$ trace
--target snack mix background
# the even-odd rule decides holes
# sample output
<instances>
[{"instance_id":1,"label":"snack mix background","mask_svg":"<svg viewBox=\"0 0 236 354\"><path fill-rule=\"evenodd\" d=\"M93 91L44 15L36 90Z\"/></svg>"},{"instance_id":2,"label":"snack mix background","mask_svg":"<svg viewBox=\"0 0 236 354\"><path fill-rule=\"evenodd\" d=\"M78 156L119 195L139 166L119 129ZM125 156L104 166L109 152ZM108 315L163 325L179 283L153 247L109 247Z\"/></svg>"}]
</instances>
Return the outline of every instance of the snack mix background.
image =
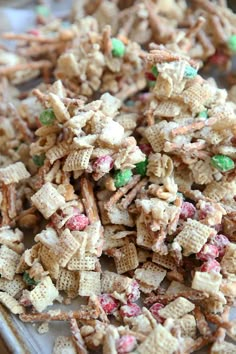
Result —
<instances>
[{"instance_id":1,"label":"snack mix background","mask_svg":"<svg viewBox=\"0 0 236 354\"><path fill-rule=\"evenodd\" d=\"M48 331L55 321L62 321L70 328L71 336L56 337L53 353L156 354L187 354L207 348L211 354L236 353L236 320L229 317L236 297L236 76L232 71L232 59L236 51L236 16L224 1L194 0L188 3L184 0L85 1L82 16L79 10L79 1L75 1L69 18L55 18L44 3L37 6L37 24L25 33L2 33L2 39L16 41L15 50L0 46L0 247L0 302L22 321L36 323L39 334ZM84 304L71 311L69 305L76 297ZM68 310L55 310L50 306L55 303L68 304ZM219 82L211 77L213 71L221 73Z\"/></svg>"}]
</instances>

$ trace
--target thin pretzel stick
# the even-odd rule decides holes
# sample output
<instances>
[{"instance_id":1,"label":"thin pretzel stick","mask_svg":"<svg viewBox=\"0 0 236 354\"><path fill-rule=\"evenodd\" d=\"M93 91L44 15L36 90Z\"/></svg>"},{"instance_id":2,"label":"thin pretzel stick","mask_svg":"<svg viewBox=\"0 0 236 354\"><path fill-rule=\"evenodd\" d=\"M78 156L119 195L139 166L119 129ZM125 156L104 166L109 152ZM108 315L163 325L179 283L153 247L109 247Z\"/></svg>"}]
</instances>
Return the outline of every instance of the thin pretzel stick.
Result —
<instances>
[{"instance_id":1,"label":"thin pretzel stick","mask_svg":"<svg viewBox=\"0 0 236 354\"><path fill-rule=\"evenodd\" d=\"M47 44L38 46L33 46L25 48L18 49L18 51L16 52L25 57L29 56L32 57L36 57L38 56L46 53L47 54L53 52L57 50L63 51L65 48L65 43L63 42L64 43L59 43Z\"/></svg>"},{"instance_id":2,"label":"thin pretzel stick","mask_svg":"<svg viewBox=\"0 0 236 354\"><path fill-rule=\"evenodd\" d=\"M10 219L8 213L8 189L6 185L4 184L2 184L2 196L1 211L2 217L1 226L9 225L10 221Z\"/></svg>"},{"instance_id":3,"label":"thin pretzel stick","mask_svg":"<svg viewBox=\"0 0 236 354\"><path fill-rule=\"evenodd\" d=\"M155 122L153 112L149 111L145 114L146 117L147 125L150 126L154 125Z\"/></svg>"},{"instance_id":4,"label":"thin pretzel stick","mask_svg":"<svg viewBox=\"0 0 236 354\"><path fill-rule=\"evenodd\" d=\"M197 340L193 343L195 344L191 344L185 348L185 352L182 354L189 354L195 352L197 350L199 350L204 347L208 344L214 341L214 337L212 336L208 336L210 337L201 337L197 338Z\"/></svg>"},{"instance_id":5,"label":"thin pretzel stick","mask_svg":"<svg viewBox=\"0 0 236 354\"><path fill-rule=\"evenodd\" d=\"M29 62L25 63L21 63L10 66L8 66L0 67L0 75L8 75L17 71L26 70L43 69L41 68L47 67L51 67L52 65L52 63L50 61L46 60L40 60L42 61Z\"/></svg>"},{"instance_id":6,"label":"thin pretzel stick","mask_svg":"<svg viewBox=\"0 0 236 354\"><path fill-rule=\"evenodd\" d=\"M210 336L212 334L208 324L203 313L202 312L199 306L196 306L194 310L195 317L197 325L197 327L201 335L205 337L206 336Z\"/></svg>"},{"instance_id":7,"label":"thin pretzel stick","mask_svg":"<svg viewBox=\"0 0 236 354\"><path fill-rule=\"evenodd\" d=\"M181 292L174 294L168 294L151 296L147 297L144 301L145 304L150 305L156 302L159 302L163 304L167 304L172 301L178 298L179 297L185 297L185 298L190 300L191 301L197 301L202 300L210 296L206 293L196 290L192 289L190 290Z\"/></svg>"},{"instance_id":8,"label":"thin pretzel stick","mask_svg":"<svg viewBox=\"0 0 236 354\"><path fill-rule=\"evenodd\" d=\"M197 5L203 9L208 13L212 14L219 15L219 13L217 8L214 4L207 0L193 0L193 2L197 4Z\"/></svg>"},{"instance_id":9,"label":"thin pretzel stick","mask_svg":"<svg viewBox=\"0 0 236 354\"><path fill-rule=\"evenodd\" d=\"M24 322L34 322L55 321L68 321L73 317L74 319L81 320L95 319L97 318L99 314L97 310L93 309L88 309L86 310L82 310L67 312L61 312L57 314L54 315L49 313L44 313L24 314L20 315L20 319Z\"/></svg>"},{"instance_id":10,"label":"thin pretzel stick","mask_svg":"<svg viewBox=\"0 0 236 354\"><path fill-rule=\"evenodd\" d=\"M82 196L83 199L82 199L85 209L87 215L91 224L97 221L100 221L100 219L94 194L93 191L93 187L91 183L86 177L82 177L80 181L81 192Z\"/></svg>"},{"instance_id":11,"label":"thin pretzel stick","mask_svg":"<svg viewBox=\"0 0 236 354\"><path fill-rule=\"evenodd\" d=\"M8 214L11 219L13 219L17 216L16 207L16 187L15 183L12 183L7 186L8 188L7 199L8 197Z\"/></svg>"},{"instance_id":12,"label":"thin pretzel stick","mask_svg":"<svg viewBox=\"0 0 236 354\"><path fill-rule=\"evenodd\" d=\"M129 183L122 187L117 190L112 196L109 200L109 201L104 204L104 208L107 210L108 210L123 196L133 187L138 183L141 177L139 175L135 175L130 181Z\"/></svg>"},{"instance_id":13,"label":"thin pretzel stick","mask_svg":"<svg viewBox=\"0 0 236 354\"><path fill-rule=\"evenodd\" d=\"M185 60L189 62L193 67L198 67L198 65L196 61L186 56L178 54L176 54L168 50L164 47L159 45L153 44L152 47L156 49L151 50L151 52L147 54L148 53L142 52L140 53L140 57L145 58L143 59L152 64L166 62Z\"/></svg>"},{"instance_id":14,"label":"thin pretzel stick","mask_svg":"<svg viewBox=\"0 0 236 354\"><path fill-rule=\"evenodd\" d=\"M31 142L34 138L34 136L30 129L29 128L26 122L19 116L18 112L15 107L12 103L9 103L8 106L10 111L13 116L15 125L17 130L20 131L24 138L27 142Z\"/></svg>"},{"instance_id":15,"label":"thin pretzel stick","mask_svg":"<svg viewBox=\"0 0 236 354\"><path fill-rule=\"evenodd\" d=\"M143 186L145 186L149 179L145 178L143 179L137 183L137 184L125 197L121 202L121 206L125 209L130 205L136 196L137 194Z\"/></svg>"},{"instance_id":16,"label":"thin pretzel stick","mask_svg":"<svg viewBox=\"0 0 236 354\"><path fill-rule=\"evenodd\" d=\"M187 133L193 132L197 130L199 130L206 126L210 126L214 124L215 123L217 119L213 117L209 119L204 121L195 122L188 125L179 127L172 130L171 133L174 138L177 135L183 135Z\"/></svg>"},{"instance_id":17,"label":"thin pretzel stick","mask_svg":"<svg viewBox=\"0 0 236 354\"><path fill-rule=\"evenodd\" d=\"M104 54L108 55L111 51L112 47L112 44L110 39L111 35L111 27L108 25L104 27L102 34L102 48L104 52Z\"/></svg>"},{"instance_id":18,"label":"thin pretzel stick","mask_svg":"<svg viewBox=\"0 0 236 354\"><path fill-rule=\"evenodd\" d=\"M215 38L221 43L226 43L227 41L227 37L225 33L220 20L218 16L214 15L210 16L210 18L213 28L213 33Z\"/></svg>"},{"instance_id":19,"label":"thin pretzel stick","mask_svg":"<svg viewBox=\"0 0 236 354\"><path fill-rule=\"evenodd\" d=\"M226 334L226 329L221 327L219 327L216 331L214 335L215 335L216 340L214 340L218 343L220 343L224 342L224 341ZM224 310L221 316L222 320L225 322L227 322L229 317L230 307L231 306L225 306Z\"/></svg>"},{"instance_id":20,"label":"thin pretzel stick","mask_svg":"<svg viewBox=\"0 0 236 354\"><path fill-rule=\"evenodd\" d=\"M151 3L147 0L145 0L145 6L148 12L148 17L150 28L151 28L153 37L155 41L159 41L166 33L165 33L166 28L161 25L159 18L159 17L155 12Z\"/></svg>"},{"instance_id":21,"label":"thin pretzel stick","mask_svg":"<svg viewBox=\"0 0 236 354\"><path fill-rule=\"evenodd\" d=\"M24 34L8 33L4 33L0 36L3 38L9 40L21 40L34 42L47 43L53 43L57 42L61 40L61 38L57 37L50 37L36 36L29 34Z\"/></svg>"},{"instance_id":22,"label":"thin pretzel stick","mask_svg":"<svg viewBox=\"0 0 236 354\"><path fill-rule=\"evenodd\" d=\"M85 344L80 332L80 330L78 327L78 325L75 318L71 318L70 321L70 327L72 335L72 337L73 341L76 346L77 352L80 354L88 354L88 352L85 346Z\"/></svg>"},{"instance_id":23,"label":"thin pretzel stick","mask_svg":"<svg viewBox=\"0 0 236 354\"><path fill-rule=\"evenodd\" d=\"M200 16L194 24L190 27L186 33L185 37L187 38L191 38L195 36L200 30L204 24L205 24L206 20L204 17Z\"/></svg>"}]
</instances>

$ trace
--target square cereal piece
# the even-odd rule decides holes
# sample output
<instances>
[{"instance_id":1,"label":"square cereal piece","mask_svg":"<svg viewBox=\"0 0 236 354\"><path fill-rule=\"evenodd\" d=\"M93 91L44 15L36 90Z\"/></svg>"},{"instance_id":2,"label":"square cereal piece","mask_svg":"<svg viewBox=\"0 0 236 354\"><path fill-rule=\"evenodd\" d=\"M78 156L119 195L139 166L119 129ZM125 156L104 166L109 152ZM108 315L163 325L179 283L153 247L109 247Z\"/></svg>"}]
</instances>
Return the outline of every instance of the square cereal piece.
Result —
<instances>
[{"instance_id":1,"label":"square cereal piece","mask_svg":"<svg viewBox=\"0 0 236 354\"><path fill-rule=\"evenodd\" d=\"M228 190L227 185L222 183L222 182L213 181L207 185L203 192L204 196L205 196L210 199L211 199L216 202L218 202L222 200L228 192Z\"/></svg>"},{"instance_id":2,"label":"square cereal piece","mask_svg":"<svg viewBox=\"0 0 236 354\"><path fill-rule=\"evenodd\" d=\"M191 288L186 286L183 284L177 281L173 280L170 284L166 291L166 294L175 294L180 292L187 291L191 290Z\"/></svg>"},{"instance_id":3,"label":"square cereal piece","mask_svg":"<svg viewBox=\"0 0 236 354\"><path fill-rule=\"evenodd\" d=\"M90 296L94 294L97 295L101 294L101 286L100 273L98 272L86 271L82 271L80 272L79 287L78 294L81 296Z\"/></svg>"},{"instance_id":4,"label":"square cereal piece","mask_svg":"<svg viewBox=\"0 0 236 354\"><path fill-rule=\"evenodd\" d=\"M58 336L55 341L52 354L77 354L76 346L75 345L73 341L72 337L60 336Z\"/></svg>"},{"instance_id":5,"label":"square cereal piece","mask_svg":"<svg viewBox=\"0 0 236 354\"><path fill-rule=\"evenodd\" d=\"M216 341L211 348L210 353L211 354L235 354L236 352L236 346L232 343L224 341L219 343L219 342Z\"/></svg>"},{"instance_id":6,"label":"square cereal piece","mask_svg":"<svg viewBox=\"0 0 236 354\"><path fill-rule=\"evenodd\" d=\"M70 153L67 157L63 167L64 172L65 171L72 171L83 170L87 168L88 166L90 157L92 153L93 147L90 148L82 149L78 151L74 151Z\"/></svg>"},{"instance_id":7,"label":"square cereal piece","mask_svg":"<svg viewBox=\"0 0 236 354\"><path fill-rule=\"evenodd\" d=\"M160 316L164 318L170 318L177 319L182 317L193 310L195 307L195 305L188 300L182 297L178 297L177 299L171 302L159 311Z\"/></svg>"},{"instance_id":8,"label":"square cereal piece","mask_svg":"<svg viewBox=\"0 0 236 354\"><path fill-rule=\"evenodd\" d=\"M147 262L145 263L144 263L142 268L139 268L135 270L135 278L139 281L141 281L143 285L146 285L153 288L153 290L158 288L160 284L164 279L167 273L168 272L164 269L151 262Z\"/></svg>"},{"instance_id":9,"label":"square cereal piece","mask_svg":"<svg viewBox=\"0 0 236 354\"><path fill-rule=\"evenodd\" d=\"M134 244L133 243L129 243L129 244L120 248L120 251L122 254L121 258L119 259L116 258L114 259L118 275L134 269L137 268L139 264L138 259L136 248Z\"/></svg>"},{"instance_id":10,"label":"square cereal piece","mask_svg":"<svg viewBox=\"0 0 236 354\"><path fill-rule=\"evenodd\" d=\"M87 253L86 253L83 255L80 254L80 252L77 252L69 261L67 265L67 268L70 270L78 270L83 271L81 270L87 271L94 270L96 265L97 257L94 255Z\"/></svg>"},{"instance_id":11,"label":"square cereal piece","mask_svg":"<svg viewBox=\"0 0 236 354\"><path fill-rule=\"evenodd\" d=\"M215 230L197 221L192 219L188 219L186 223L185 223L182 231L176 236L175 241L184 249L183 254L184 256L188 256L193 253L198 253L206 242L209 237L214 235L216 232Z\"/></svg>"},{"instance_id":12,"label":"square cereal piece","mask_svg":"<svg viewBox=\"0 0 236 354\"><path fill-rule=\"evenodd\" d=\"M179 319L174 322L179 325L181 330L181 336L184 337L190 337L195 338L197 333L196 321L194 316L190 314L186 314L186 315Z\"/></svg>"},{"instance_id":13,"label":"square cereal piece","mask_svg":"<svg viewBox=\"0 0 236 354\"><path fill-rule=\"evenodd\" d=\"M167 255L163 255L154 252L153 254L152 261L153 262L157 264L162 266L167 269L174 270L176 269L176 264L173 258L169 254Z\"/></svg>"},{"instance_id":14,"label":"square cereal piece","mask_svg":"<svg viewBox=\"0 0 236 354\"><path fill-rule=\"evenodd\" d=\"M137 245L139 245L149 249L151 249L154 241L152 236L148 231L146 226L139 218L136 220L137 234L137 240L136 238Z\"/></svg>"},{"instance_id":15,"label":"square cereal piece","mask_svg":"<svg viewBox=\"0 0 236 354\"><path fill-rule=\"evenodd\" d=\"M52 279L57 279L59 275L59 269L60 267L58 261L58 257L54 252L54 250L43 245L40 250L40 261L45 270L48 271Z\"/></svg>"},{"instance_id":16,"label":"square cereal piece","mask_svg":"<svg viewBox=\"0 0 236 354\"><path fill-rule=\"evenodd\" d=\"M25 288L26 288L26 285L22 278L22 276L18 275L17 275L12 279L14 280L9 280L4 278L0 278L0 290L5 292L9 294L10 296L14 297Z\"/></svg>"},{"instance_id":17,"label":"square cereal piece","mask_svg":"<svg viewBox=\"0 0 236 354\"><path fill-rule=\"evenodd\" d=\"M47 228L43 230L38 234L35 236L34 240L37 242L39 242L49 248L54 248L58 242L58 237L57 232L54 228L50 227L47 227Z\"/></svg>"},{"instance_id":18,"label":"square cereal piece","mask_svg":"<svg viewBox=\"0 0 236 354\"><path fill-rule=\"evenodd\" d=\"M145 136L148 141L151 145L154 152L160 152L163 150L165 142L165 137L163 133L160 129L160 128L159 124L155 124L145 129Z\"/></svg>"},{"instance_id":19,"label":"square cereal piece","mask_svg":"<svg viewBox=\"0 0 236 354\"><path fill-rule=\"evenodd\" d=\"M29 292L29 299L34 307L38 312L41 312L47 308L47 306L48 306L52 305L54 300L58 297L59 293L58 291L52 282L50 277L48 276L47 276L37 285L35 287L32 291Z\"/></svg>"},{"instance_id":20,"label":"square cereal piece","mask_svg":"<svg viewBox=\"0 0 236 354\"><path fill-rule=\"evenodd\" d=\"M13 297L7 293L5 292L0 292L0 303L4 305L6 307L14 314L20 314L24 313L25 310L23 306L21 306L17 300Z\"/></svg>"},{"instance_id":21,"label":"square cereal piece","mask_svg":"<svg viewBox=\"0 0 236 354\"><path fill-rule=\"evenodd\" d=\"M31 198L32 202L36 207L42 214L46 219L50 218L57 210L65 204L65 200L63 196L59 193L57 191L50 182L48 182L42 186Z\"/></svg>"},{"instance_id":22,"label":"square cereal piece","mask_svg":"<svg viewBox=\"0 0 236 354\"><path fill-rule=\"evenodd\" d=\"M121 143L124 137L124 130L123 126L116 122L112 120L108 122L102 130L101 133L98 138L102 146L109 146L107 147L119 146Z\"/></svg>"},{"instance_id":23,"label":"square cereal piece","mask_svg":"<svg viewBox=\"0 0 236 354\"><path fill-rule=\"evenodd\" d=\"M158 354L156 353L165 354L173 354L178 348L179 344L177 339L171 335L171 334L166 328L159 324L158 324L147 337L144 342L139 345L137 349L139 353L152 354Z\"/></svg>"},{"instance_id":24,"label":"square cereal piece","mask_svg":"<svg viewBox=\"0 0 236 354\"><path fill-rule=\"evenodd\" d=\"M58 160L67 155L70 151L70 145L68 144L69 143L64 141L55 145L49 149L46 153L46 157L50 162L52 164L57 160Z\"/></svg>"},{"instance_id":25,"label":"square cereal piece","mask_svg":"<svg viewBox=\"0 0 236 354\"><path fill-rule=\"evenodd\" d=\"M78 291L79 281L79 272L75 272L64 269L61 269L56 284L56 288L59 290L64 290L68 295L70 298L76 297Z\"/></svg>"},{"instance_id":26,"label":"square cereal piece","mask_svg":"<svg viewBox=\"0 0 236 354\"><path fill-rule=\"evenodd\" d=\"M55 245L54 251L58 258L58 262L61 267L65 267L74 254L76 253L80 246L80 244L72 234L69 229L65 229L62 233L56 246Z\"/></svg>"},{"instance_id":27,"label":"square cereal piece","mask_svg":"<svg viewBox=\"0 0 236 354\"><path fill-rule=\"evenodd\" d=\"M25 179L29 178L30 176L29 172L26 170L25 165L21 162L17 162L15 163L10 165L6 167L0 168L0 182L2 182L5 184L17 183L22 180Z\"/></svg>"},{"instance_id":28,"label":"square cereal piece","mask_svg":"<svg viewBox=\"0 0 236 354\"><path fill-rule=\"evenodd\" d=\"M226 248L226 251L221 261L221 265L222 269L225 273L231 273L235 274L236 272L236 245L232 243L229 243Z\"/></svg>"},{"instance_id":29,"label":"square cereal piece","mask_svg":"<svg viewBox=\"0 0 236 354\"><path fill-rule=\"evenodd\" d=\"M16 272L17 264L19 263L20 259L20 255L19 255L15 252L6 246L4 245L2 245L0 249L0 271L1 277L5 278L9 280L13 280L14 276Z\"/></svg>"},{"instance_id":30,"label":"square cereal piece","mask_svg":"<svg viewBox=\"0 0 236 354\"><path fill-rule=\"evenodd\" d=\"M130 286L133 281L132 279L125 276L119 275L116 273L110 272L108 271L104 271L102 274L101 285L102 289L102 293L112 293L115 291L119 293L123 292Z\"/></svg>"},{"instance_id":31,"label":"square cereal piece","mask_svg":"<svg viewBox=\"0 0 236 354\"><path fill-rule=\"evenodd\" d=\"M128 211L128 210L116 205L114 205L108 210L107 214L110 221L110 223L114 224L123 225L130 227L132 227L134 226L134 222L132 217Z\"/></svg>"},{"instance_id":32,"label":"square cereal piece","mask_svg":"<svg viewBox=\"0 0 236 354\"><path fill-rule=\"evenodd\" d=\"M198 290L206 292L210 294L214 295L214 293L218 292L222 281L222 275L218 273L212 272L209 273L196 271L193 278L192 284L192 288Z\"/></svg>"}]
</instances>

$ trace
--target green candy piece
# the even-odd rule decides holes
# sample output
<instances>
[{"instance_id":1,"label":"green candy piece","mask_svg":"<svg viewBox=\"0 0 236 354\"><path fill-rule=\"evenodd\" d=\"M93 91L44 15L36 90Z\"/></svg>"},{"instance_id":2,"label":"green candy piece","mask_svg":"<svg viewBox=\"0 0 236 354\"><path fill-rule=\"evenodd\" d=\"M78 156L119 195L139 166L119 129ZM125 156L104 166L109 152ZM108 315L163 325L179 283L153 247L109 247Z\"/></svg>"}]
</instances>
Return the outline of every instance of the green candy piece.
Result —
<instances>
[{"instance_id":1,"label":"green candy piece","mask_svg":"<svg viewBox=\"0 0 236 354\"><path fill-rule=\"evenodd\" d=\"M31 278L27 272L24 272L23 277L23 279L27 285L33 286L38 284L40 282L33 280L35 279Z\"/></svg>"},{"instance_id":2,"label":"green candy piece","mask_svg":"<svg viewBox=\"0 0 236 354\"><path fill-rule=\"evenodd\" d=\"M235 166L234 162L232 159L225 155L216 155L211 158L211 162L214 167L223 172L226 172L233 169Z\"/></svg>"},{"instance_id":3,"label":"green candy piece","mask_svg":"<svg viewBox=\"0 0 236 354\"><path fill-rule=\"evenodd\" d=\"M156 66L154 65L153 64L151 71L154 76L157 77L159 73Z\"/></svg>"},{"instance_id":4,"label":"green candy piece","mask_svg":"<svg viewBox=\"0 0 236 354\"><path fill-rule=\"evenodd\" d=\"M132 100L127 100L125 103L126 106L129 107L133 107L135 104L136 103Z\"/></svg>"},{"instance_id":5,"label":"green candy piece","mask_svg":"<svg viewBox=\"0 0 236 354\"><path fill-rule=\"evenodd\" d=\"M125 46L123 42L116 38L113 38L111 39L112 43L112 55L115 57L123 57L125 53Z\"/></svg>"},{"instance_id":6,"label":"green candy piece","mask_svg":"<svg viewBox=\"0 0 236 354\"><path fill-rule=\"evenodd\" d=\"M198 117L204 118L208 118L208 112L206 109L205 111L201 111L198 115Z\"/></svg>"},{"instance_id":7,"label":"green candy piece","mask_svg":"<svg viewBox=\"0 0 236 354\"><path fill-rule=\"evenodd\" d=\"M154 81L149 80L147 81L147 85L149 88L153 88L155 86L156 82Z\"/></svg>"},{"instance_id":8,"label":"green candy piece","mask_svg":"<svg viewBox=\"0 0 236 354\"><path fill-rule=\"evenodd\" d=\"M53 110L51 109L47 109L43 111L40 115L39 119L42 124L47 126L52 124L53 123L55 119L55 115Z\"/></svg>"},{"instance_id":9,"label":"green candy piece","mask_svg":"<svg viewBox=\"0 0 236 354\"><path fill-rule=\"evenodd\" d=\"M232 35L231 35L228 40L228 47L232 52L236 52L236 34Z\"/></svg>"},{"instance_id":10,"label":"green candy piece","mask_svg":"<svg viewBox=\"0 0 236 354\"><path fill-rule=\"evenodd\" d=\"M146 176L147 167L148 163L148 159L146 158L145 160L140 162L136 164L135 163L136 169L137 174L141 175L142 177Z\"/></svg>"},{"instance_id":11,"label":"green candy piece","mask_svg":"<svg viewBox=\"0 0 236 354\"><path fill-rule=\"evenodd\" d=\"M45 155L43 154L41 155L35 155L32 157L34 164L40 167L44 165Z\"/></svg>"},{"instance_id":12,"label":"green candy piece","mask_svg":"<svg viewBox=\"0 0 236 354\"><path fill-rule=\"evenodd\" d=\"M114 183L116 188L119 188L127 184L130 180L132 176L132 171L130 169L127 169L123 170L119 170L115 172L114 177Z\"/></svg>"},{"instance_id":13,"label":"green candy piece","mask_svg":"<svg viewBox=\"0 0 236 354\"><path fill-rule=\"evenodd\" d=\"M37 15L44 17L48 17L50 15L50 11L48 7L43 5L40 5L36 6L36 11Z\"/></svg>"},{"instance_id":14,"label":"green candy piece","mask_svg":"<svg viewBox=\"0 0 236 354\"><path fill-rule=\"evenodd\" d=\"M185 68L184 77L187 78L192 78L196 77L197 73L197 69L196 69L191 66L186 66Z\"/></svg>"}]
</instances>

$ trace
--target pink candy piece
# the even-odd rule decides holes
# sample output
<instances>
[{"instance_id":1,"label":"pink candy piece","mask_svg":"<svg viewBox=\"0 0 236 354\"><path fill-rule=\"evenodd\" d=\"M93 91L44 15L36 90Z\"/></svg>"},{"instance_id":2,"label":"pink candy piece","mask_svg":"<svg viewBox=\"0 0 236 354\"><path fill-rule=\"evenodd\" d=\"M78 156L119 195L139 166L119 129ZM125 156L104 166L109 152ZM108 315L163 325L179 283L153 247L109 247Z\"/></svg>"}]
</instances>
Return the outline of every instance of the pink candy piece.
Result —
<instances>
[{"instance_id":1,"label":"pink candy piece","mask_svg":"<svg viewBox=\"0 0 236 354\"><path fill-rule=\"evenodd\" d=\"M153 152L151 145L149 144L143 143L145 144L140 144L139 147L142 152L148 156L151 152Z\"/></svg>"},{"instance_id":2,"label":"pink candy piece","mask_svg":"<svg viewBox=\"0 0 236 354\"><path fill-rule=\"evenodd\" d=\"M40 34L40 32L36 29L32 28L34 29L31 29L27 32L30 34L31 34L35 36L39 36Z\"/></svg>"},{"instance_id":3,"label":"pink candy piece","mask_svg":"<svg viewBox=\"0 0 236 354\"><path fill-rule=\"evenodd\" d=\"M131 304L123 305L120 309L120 313L121 317L135 317L141 314L141 310L139 306L134 303L129 303Z\"/></svg>"},{"instance_id":4,"label":"pink candy piece","mask_svg":"<svg viewBox=\"0 0 236 354\"><path fill-rule=\"evenodd\" d=\"M152 305L149 310L150 310L150 311L154 317L159 323L163 323L165 319L160 316L159 313L159 309L160 311L163 307L164 309L164 305L160 303L156 303Z\"/></svg>"},{"instance_id":5,"label":"pink candy piece","mask_svg":"<svg viewBox=\"0 0 236 354\"><path fill-rule=\"evenodd\" d=\"M85 228L89 223L89 219L83 214L79 214L72 216L65 224L67 228L68 228L72 231L81 231L85 229Z\"/></svg>"},{"instance_id":6,"label":"pink candy piece","mask_svg":"<svg viewBox=\"0 0 236 354\"><path fill-rule=\"evenodd\" d=\"M218 52L217 52L209 58L209 62L212 64L219 65L219 66L224 65L228 62L229 58L228 56L222 53Z\"/></svg>"},{"instance_id":7,"label":"pink candy piece","mask_svg":"<svg viewBox=\"0 0 236 354\"><path fill-rule=\"evenodd\" d=\"M116 341L116 347L118 354L123 354L131 352L136 346L137 344L136 338L134 336L130 335L124 335Z\"/></svg>"},{"instance_id":8,"label":"pink candy piece","mask_svg":"<svg viewBox=\"0 0 236 354\"><path fill-rule=\"evenodd\" d=\"M218 257L219 255L219 251L216 245L210 244L205 244L200 251L196 254L196 258L203 261L207 261Z\"/></svg>"},{"instance_id":9,"label":"pink candy piece","mask_svg":"<svg viewBox=\"0 0 236 354\"><path fill-rule=\"evenodd\" d=\"M107 294L102 294L99 298L100 303L103 309L108 315L111 314L118 309L119 303L119 301L113 298L111 295Z\"/></svg>"},{"instance_id":10,"label":"pink candy piece","mask_svg":"<svg viewBox=\"0 0 236 354\"><path fill-rule=\"evenodd\" d=\"M216 259L212 259L205 262L204 262L200 268L200 271L203 272L220 272L221 268L220 263L215 260Z\"/></svg>"},{"instance_id":11,"label":"pink candy piece","mask_svg":"<svg viewBox=\"0 0 236 354\"><path fill-rule=\"evenodd\" d=\"M218 234L218 235L213 236L210 241L211 244L216 246L218 248L219 256L221 257L223 256L225 252L225 248L230 242L226 236L222 234Z\"/></svg>"},{"instance_id":12,"label":"pink candy piece","mask_svg":"<svg viewBox=\"0 0 236 354\"><path fill-rule=\"evenodd\" d=\"M106 155L98 158L97 159L93 164L93 170L98 173L108 173L112 168L114 164L113 158L108 155Z\"/></svg>"},{"instance_id":13,"label":"pink candy piece","mask_svg":"<svg viewBox=\"0 0 236 354\"><path fill-rule=\"evenodd\" d=\"M128 302L134 302L138 300L140 296L139 285L137 281L135 280L134 280L131 285L131 288L127 295L127 298Z\"/></svg>"},{"instance_id":14,"label":"pink candy piece","mask_svg":"<svg viewBox=\"0 0 236 354\"><path fill-rule=\"evenodd\" d=\"M181 208L180 218L185 219L189 218L193 218L193 217L195 214L196 210L195 206L191 203L187 202L183 202Z\"/></svg>"}]
</instances>

